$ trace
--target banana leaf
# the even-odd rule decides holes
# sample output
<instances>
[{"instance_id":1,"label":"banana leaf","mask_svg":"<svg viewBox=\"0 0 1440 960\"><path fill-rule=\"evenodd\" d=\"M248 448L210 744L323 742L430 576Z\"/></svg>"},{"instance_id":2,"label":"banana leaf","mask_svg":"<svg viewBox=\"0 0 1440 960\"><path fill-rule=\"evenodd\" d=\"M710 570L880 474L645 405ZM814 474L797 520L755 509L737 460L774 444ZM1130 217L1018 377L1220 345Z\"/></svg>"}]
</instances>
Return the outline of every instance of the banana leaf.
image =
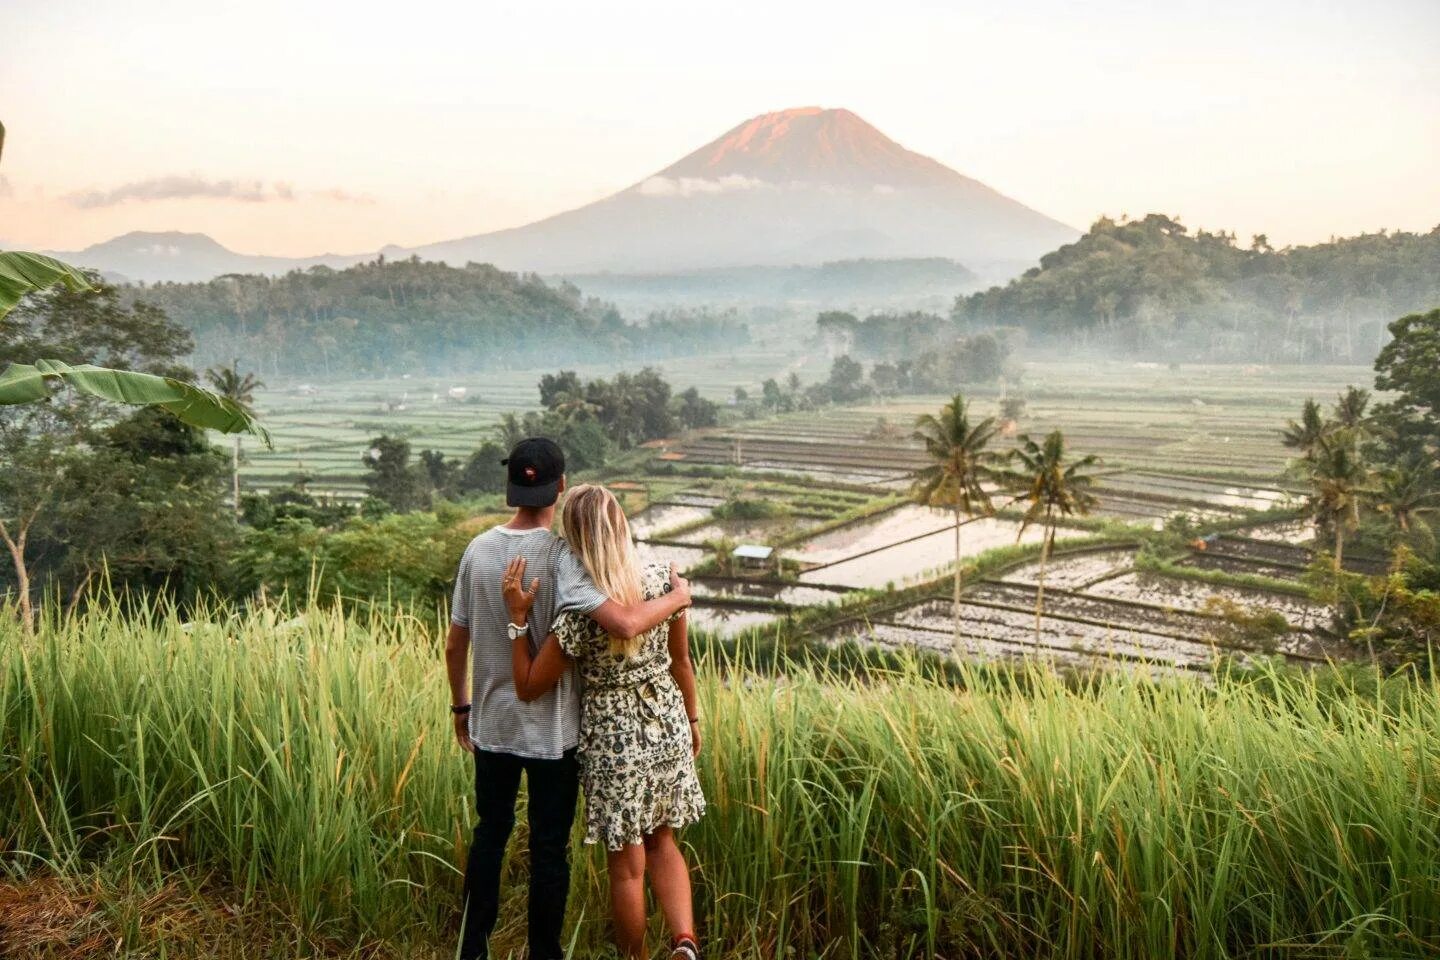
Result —
<instances>
[{"instance_id":1,"label":"banana leaf","mask_svg":"<svg viewBox=\"0 0 1440 960\"><path fill-rule=\"evenodd\" d=\"M9 313L26 294L49 287L58 283L64 283L73 291L90 290L90 283L82 272L54 258L30 252L9 251L0 253L0 320Z\"/></svg>"},{"instance_id":2,"label":"banana leaf","mask_svg":"<svg viewBox=\"0 0 1440 960\"><path fill-rule=\"evenodd\" d=\"M0 406L43 400L49 396L52 383L63 383L81 392L119 403L161 407L189 424L226 433L246 432L260 439L268 447L272 446L269 434L249 413L232 401L195 385L171 378L129 371L119 371L87 364L74 366L55 360L38 360L34 365L13 363L0 372Z\"/></svg>"}]
</instances>

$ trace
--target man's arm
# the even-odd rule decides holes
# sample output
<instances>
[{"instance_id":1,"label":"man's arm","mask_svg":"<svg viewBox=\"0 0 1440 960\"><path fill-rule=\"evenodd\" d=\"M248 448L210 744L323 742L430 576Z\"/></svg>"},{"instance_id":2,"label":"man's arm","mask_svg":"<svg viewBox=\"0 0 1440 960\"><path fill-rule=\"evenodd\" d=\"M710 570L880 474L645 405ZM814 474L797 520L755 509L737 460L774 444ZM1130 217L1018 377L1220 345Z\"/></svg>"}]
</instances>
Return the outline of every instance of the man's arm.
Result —
<instances>
[{"instance_id":1,"label":"man's arm","mask_svg":"<svg viewBox=\"0 0 1440 960\"><path fill-rule=\"evenodd\" d=\"M671 590L659 597L622 606L610 598L586 614L603 628L611 636L627 640L641 635L657 626L677 612L689 606L691 602L689 581L676 572L673 562L670 567L670 578Z\"/></svg>"},{"instance_id":2,"label":"man's arm","mask_svg":"<svg viewBox=\"0 0 1440 960\"><path fill-rule=\"evenodd\" d=\"M451 622L445 645L445 659L450 692L450 703L454 706L468 705L470 701L468 668L470 636L468 627ZM454 732L457 740L466 752L473 752L474 748L469 736L468 725L469 712L453 715Z\"/></svg>"}]
</instances>

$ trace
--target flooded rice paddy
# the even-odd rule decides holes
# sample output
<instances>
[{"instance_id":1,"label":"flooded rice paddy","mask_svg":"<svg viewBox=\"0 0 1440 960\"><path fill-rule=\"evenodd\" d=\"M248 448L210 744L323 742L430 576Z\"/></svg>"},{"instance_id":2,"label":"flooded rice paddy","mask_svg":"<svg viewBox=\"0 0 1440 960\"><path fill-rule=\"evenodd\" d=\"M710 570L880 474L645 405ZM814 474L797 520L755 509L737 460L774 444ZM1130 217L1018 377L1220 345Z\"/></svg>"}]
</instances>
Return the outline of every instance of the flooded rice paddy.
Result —
<instances>
[{"instance_id":1,"label":"flooded rice paddy","mask_svg":"<svg viewBox=\"0 0 1440 960\"><path fill-rule=\"evenodd\" d=\"M1203 612L1211 598L1227 600L1248 608L1261 608L1278 611L1295 629L1314 630L1328 623L1331 612L1322 605L1297 597L1246 588L1212 584L1148 573L1132 572L1096 584L1088 591L1095 595Z\"/></svg>"},{"instance_id":2,"label":"flooded rice paddy","mask_svg":"<svg viewBox=\"0 0 1440 960\"><path fill-rule=\"evenodd\" d=\"M649 506L629 519L632 535L639 540L651 540L671 530L708 519L711 514L711 505L704 505L673 503L662 503Z\"/></svg>"},{"instance_id":3,"label":"flooded rice paddy","mask_svg":"<svg viewBox=\"0 0 1440 960\"><path fill-rule=\"evenodd\" d=\"M929 575L938 575L954 565L954 529L947 527L884 547L856 551L847 558L831 561L826 565L800 573L801 582L859 588L881 588L915 582ZM965 557L972 557L994 548L1016 543L1038 543L1042 536L1041 528L1032 526L1016 539L1021 527L1016 521L999 518L982 518L966 522L962 529L961 553ZM1080 531L1062 529L1057 532L1057 541L1080 535ZM866 537L865 543L873 542L876 537Z\"/></svg>"}]
</instances>

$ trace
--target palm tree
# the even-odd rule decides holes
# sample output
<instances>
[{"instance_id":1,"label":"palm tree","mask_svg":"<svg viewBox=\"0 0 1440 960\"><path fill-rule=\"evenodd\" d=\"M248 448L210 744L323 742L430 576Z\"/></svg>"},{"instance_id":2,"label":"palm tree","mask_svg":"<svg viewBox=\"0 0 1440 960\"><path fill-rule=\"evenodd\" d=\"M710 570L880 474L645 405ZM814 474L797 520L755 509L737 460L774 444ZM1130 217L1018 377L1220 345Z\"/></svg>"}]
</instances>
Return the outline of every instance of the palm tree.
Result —
<instances>
[{"instance_id":1,"label":"palm tree","mask_svg":"<svg viewBox=\"0 0 1440 960\"><path fill-rule=\"evenodd\" d=\"M1305 401L1300 421L1290 421L1282 433L1283 446L1300 451L1301 460L1308 462L1313 460L1323 437L1329 432L1329 426L1325 423L1319 404L1312 398Z\"/></svg>"},{"instance_id":2,"label":"palm tree","mask_svg":"<svg viewBox=\"0 0 1440 960\"><path fill-rule=\"evenodd\" d=\"M955 514L954 544L955 557L953 609L955 651L958 657L961 642L960 609L962 582L962 559L961 530L963 516L979 514L992 515L994 510L990 494L982 484L998 476L998 455L986 448L998 432L994 419L989 417L975 424L970 423L967 401L957 393L936 415L925 414L917 418L913 438L922 442L930 463L917 474L912 489L914 499L925 506L950 508Z\"/></svg>"},{"instance_id":3,"label":"palm tree","mask_svg":"<svg viewBox=\"0 0 1440 960\"><path fill-rule=\"evenodd\" d=\"M508 451L525 438L526 434L524 427L519 417L514 412L504 414L493 429L496 437L500 444Z\"/></svg>"},{"instance_id":4,"label":"palm tree","mask_svg":"<svg viewBox=\"0 0 1440 960\"><path fill-rule=\"evenodd\" d=\"M1434 463L1422 451L1411 451L1404 458L1380 471L1377 476L1377 485L1372 498L1376 510L1392 517L1403 538L1420 537L1433 543L1434 534L1427 517L1440 512L1440 481Z\"/></svg>"},{"instance_id":5,"label":"palm tree","mask_svg":"<svg viewBox=\"0 0 1440 960\"><path fill-rule=\"evenodd\" d=\"M1370 397L1369 391L1351 385L1340 395L1334 409L1336 423L1341 427L1362 432L1366 430L1369 422L1366 413Z\"/></svg>"},{"instance_id":6,"label":"palm tree","mask_svg":"<svg viewBox=\"0 0 1440 960\"><path fill-rule=\"evenodd\" d=\"M238 359L233 361L231 367L211 367L206 372L206 378L217 393L248 415L253 415L254 391L264 385L251 373L247 373L242 377L238 372ZM232 460L232 499L235 516L239 519L241 510L240 489L241 435L237 432L233 437Z\"/></svg>"},{"instance_id":7,"label":"palm tree","mask_svg":"<svg viewBox=\"0 0 1440 960\"><path fill-rule=\"evenodd\" d=\"M1039 522L1043 529L1035 607L1035 627L1037 644L1040 637L1046 565L1054 543L1057 522L1061 517L1088 514L1099 502L1089 491L1095 483L1095 477L1082 472L1099 463L1097 456L1089 455L1073 461L1067 461L1063 432L1055 430L1038 443L1026 434L1019 437L1020 446L1010 454L1020 463L1020 468L1011 472L1010 477L1023 492L1018 499L1027 503L1017 541L1029 526Z\"/></svg>"},{"instance_id":8,"label":"palm tree","mask_svg":"<svg viewBox=\"0 0 1440 960\"><path fill-rule=\"evenodd\" d=\"M1335 539L1334 570L1337 580L1342 569L1345 532L1358 526L1360 502L1370 491L1367 485L1369 473L1348 431L1340 431L1320 440L1311 472L1313 488L1310 505L1317 522L1322 525L1333 525Z\"/></svg>"}]
</instances>

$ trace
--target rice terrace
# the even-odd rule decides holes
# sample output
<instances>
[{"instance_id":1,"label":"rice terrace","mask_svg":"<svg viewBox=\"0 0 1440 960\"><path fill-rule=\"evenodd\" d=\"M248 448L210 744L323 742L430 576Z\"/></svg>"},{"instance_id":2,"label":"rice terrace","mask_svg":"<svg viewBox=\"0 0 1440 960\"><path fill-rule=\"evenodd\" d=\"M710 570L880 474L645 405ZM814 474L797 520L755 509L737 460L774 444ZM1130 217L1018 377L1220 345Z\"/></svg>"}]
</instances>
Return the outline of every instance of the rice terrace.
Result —
<instances>
[{"instance_id":1,"label":"rice terrace","mask_svg":"<svg viewBox=\"0 0 1440 960\"><path fill-rule=\"evenodd\" d=\"M241 8L16 0L0 7L0 90L0 502L0 960L1418 960L1440 956L1440 133L1440 7L1416 0L1145 9L1106 0L1080 8L746 4L709 16L654 3L491 6L420 0L406 9L255 0Z\"/></svg>"}]
</instances>

